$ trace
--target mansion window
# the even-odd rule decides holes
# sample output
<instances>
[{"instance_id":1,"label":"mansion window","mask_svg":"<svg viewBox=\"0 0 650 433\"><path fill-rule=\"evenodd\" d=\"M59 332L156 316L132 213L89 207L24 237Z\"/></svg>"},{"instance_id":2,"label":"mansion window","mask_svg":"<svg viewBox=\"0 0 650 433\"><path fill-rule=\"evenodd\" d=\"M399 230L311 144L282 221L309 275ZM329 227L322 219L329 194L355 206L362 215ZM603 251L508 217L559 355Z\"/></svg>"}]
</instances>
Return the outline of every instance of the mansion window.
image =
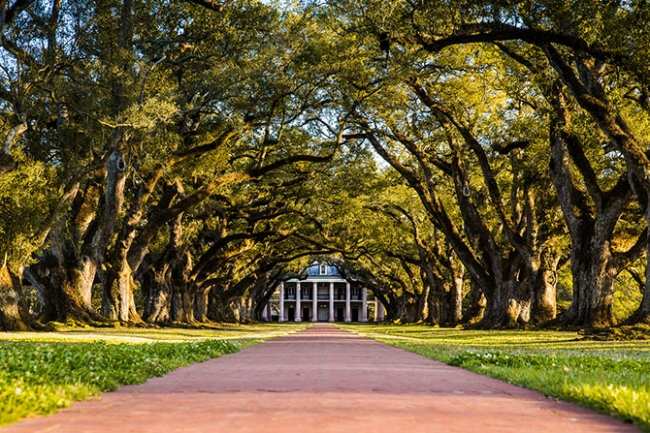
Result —
<instances>
[{"instance_id":1,"label":"mansion window","mask_svg":"<svg viewBox=\"0 0 650 433\"><path fill-rule=\"evenodd\" d=\"M326 275L327 273L327 266L323 264L321 264L320 267L320 275Z\"/></svg>"}]
</instances>

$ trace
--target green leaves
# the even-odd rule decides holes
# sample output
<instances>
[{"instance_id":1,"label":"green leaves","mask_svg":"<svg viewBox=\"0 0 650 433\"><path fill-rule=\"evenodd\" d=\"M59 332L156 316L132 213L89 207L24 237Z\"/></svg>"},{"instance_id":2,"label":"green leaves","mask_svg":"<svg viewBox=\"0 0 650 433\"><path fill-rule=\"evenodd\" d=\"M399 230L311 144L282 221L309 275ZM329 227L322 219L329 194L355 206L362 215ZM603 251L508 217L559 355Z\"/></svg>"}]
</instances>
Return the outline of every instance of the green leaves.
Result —
<instances>
[{"instance_id":1,"label":"green leaves","mask_svg":"<svg viewBox=\"0 0 650 433\"><path fill-rule=\"evenodd\" d=\"M0 260L4 259L6 255L10 263L14 262L23 264L40 245L35 243L34 235L48 218L48 211L56 197L56 191L53 186L55 179L52 170L42 163L28 160L23 153L17 151L18 168L8 173L0 175Z\"/></svg>"}]
</instances>

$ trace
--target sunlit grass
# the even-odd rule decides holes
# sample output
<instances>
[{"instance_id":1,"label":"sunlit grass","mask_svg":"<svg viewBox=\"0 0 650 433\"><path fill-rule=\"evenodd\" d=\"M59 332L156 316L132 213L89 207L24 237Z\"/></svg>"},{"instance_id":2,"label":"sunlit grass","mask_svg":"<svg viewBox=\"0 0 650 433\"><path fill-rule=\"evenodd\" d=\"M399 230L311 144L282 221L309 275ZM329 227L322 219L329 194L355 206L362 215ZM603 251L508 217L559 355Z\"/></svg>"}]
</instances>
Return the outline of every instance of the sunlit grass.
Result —
<instances>
[{"instance_id":1,"label":"sunlit grass","mask_svg":"<svg viewBox=\"0 0 650 433\"><path fill-rule=\"evenodd\" d=\"M118 327L96 328L89 327L85 328L58 326L56 332L0 332L0 341L64 342L69 343L76 343L94 341L104 341L108 343L143 343L160 341L173 342L184 342L211 339L234 340L256 340L270 338L303 329L308 325L288 323L269 323L267 324L215 324L201 328L168 327L164 328L140 328Z\"/></svg>"},{"instance_id":2,"label":"sunlit grass","mask_svg":"<svg viewBox=\"0 0 650 433\"><path fill-rule=\"evenodd\" d=\"M477 330L449 329L420 325L344 325L345 328L378 339L389 341L400 341L441 345L448 345L455 347L491 348L495 347L513 349L518 348L539 349L576 350L597 351L601 350L610 351L614 349L639 355L645 353L650 357L650 340L600 341L586 338L577 332L569 331L557 331Z\"/></svg>"},{"instance_id":3,"label":"sunlit grass","mask_svg":"<svg viewBox=\"0 0 650 433\"><path fill-rule=\"evenodd\" d=\"M587 339L575 332L549 331L486 331L451 329L443 329L420 325L343 325L345 329L365 335L391 345L415 352L424 356L516 384L540 391L547 395L569 400L636 423L644 430L650 432L650 341L598 341Z\"/></svg>"}]
</instances>

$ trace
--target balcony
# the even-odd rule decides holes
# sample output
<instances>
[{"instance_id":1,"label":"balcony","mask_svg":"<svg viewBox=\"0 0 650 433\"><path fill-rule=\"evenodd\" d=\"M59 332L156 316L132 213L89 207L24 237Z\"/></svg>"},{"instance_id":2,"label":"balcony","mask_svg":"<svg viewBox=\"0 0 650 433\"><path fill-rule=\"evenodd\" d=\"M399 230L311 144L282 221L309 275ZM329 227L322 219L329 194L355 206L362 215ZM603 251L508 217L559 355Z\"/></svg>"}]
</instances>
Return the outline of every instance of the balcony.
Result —
<instances>
[{"instance_id":1,"label":"balcony","mask_svg":"<svg viewBox=\"0 0 650 433\"><path fill-rule=\"evenodd\" d=\"M294 294L285 294L284 299L284 300L291 301L295 301L296 299L296 295ZM311 294L307 295L303 294L301 294L301 302L304 301L310 301L313 299L312 298ZM321 299L320 296L319 299ZM329 298L324 298L327 299Z\"/></svg>"},{"instance_id":2,"label":"balcony","mask_svg":"<svg viewBox=\"0 0 650 433\"><path fill-rule=\"evenodd\" d=\"M313 294L311 290L307 291L301 291L301 301L313 301ZM345 291L341 290L340 291L334 290L334 301L345 301ZM319 290L317 297L317 301L329 301L329 291L325 292ZM285 292L284 300L291 301L296 301L296 292L291 293ZM351 293L350 300L353 301L362 301L362 294L357 294Z\"/></svg>"}]
</instances>

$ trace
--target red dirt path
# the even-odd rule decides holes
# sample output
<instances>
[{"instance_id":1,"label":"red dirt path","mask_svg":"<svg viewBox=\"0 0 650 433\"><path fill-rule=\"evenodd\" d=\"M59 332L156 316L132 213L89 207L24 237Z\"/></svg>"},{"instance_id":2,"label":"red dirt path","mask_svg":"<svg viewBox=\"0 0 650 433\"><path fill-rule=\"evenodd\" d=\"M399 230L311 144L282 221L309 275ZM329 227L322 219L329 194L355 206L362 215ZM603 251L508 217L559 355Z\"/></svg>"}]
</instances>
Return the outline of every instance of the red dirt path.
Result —
<instances>
[{"instance_id":1,"label":"red dirt path","mask_svg":"<svg viewBox=\"0 0 650 433\"><path fill-rule=\"evenodd\" d=\"M268 341L237 353L177 370L166 376L149 380L146 384L125 387L94 400L82 402L51 416L27 420L0 430L4 433L171 433L184 432L263 433L286 432L433 433L506 433L510 432L541 433L574 433L639 432L632 426L568 403L546 399L543 395L440 363L360 337L327 325L316 325L302 332Z\"/></svg>"}]
</instances>

